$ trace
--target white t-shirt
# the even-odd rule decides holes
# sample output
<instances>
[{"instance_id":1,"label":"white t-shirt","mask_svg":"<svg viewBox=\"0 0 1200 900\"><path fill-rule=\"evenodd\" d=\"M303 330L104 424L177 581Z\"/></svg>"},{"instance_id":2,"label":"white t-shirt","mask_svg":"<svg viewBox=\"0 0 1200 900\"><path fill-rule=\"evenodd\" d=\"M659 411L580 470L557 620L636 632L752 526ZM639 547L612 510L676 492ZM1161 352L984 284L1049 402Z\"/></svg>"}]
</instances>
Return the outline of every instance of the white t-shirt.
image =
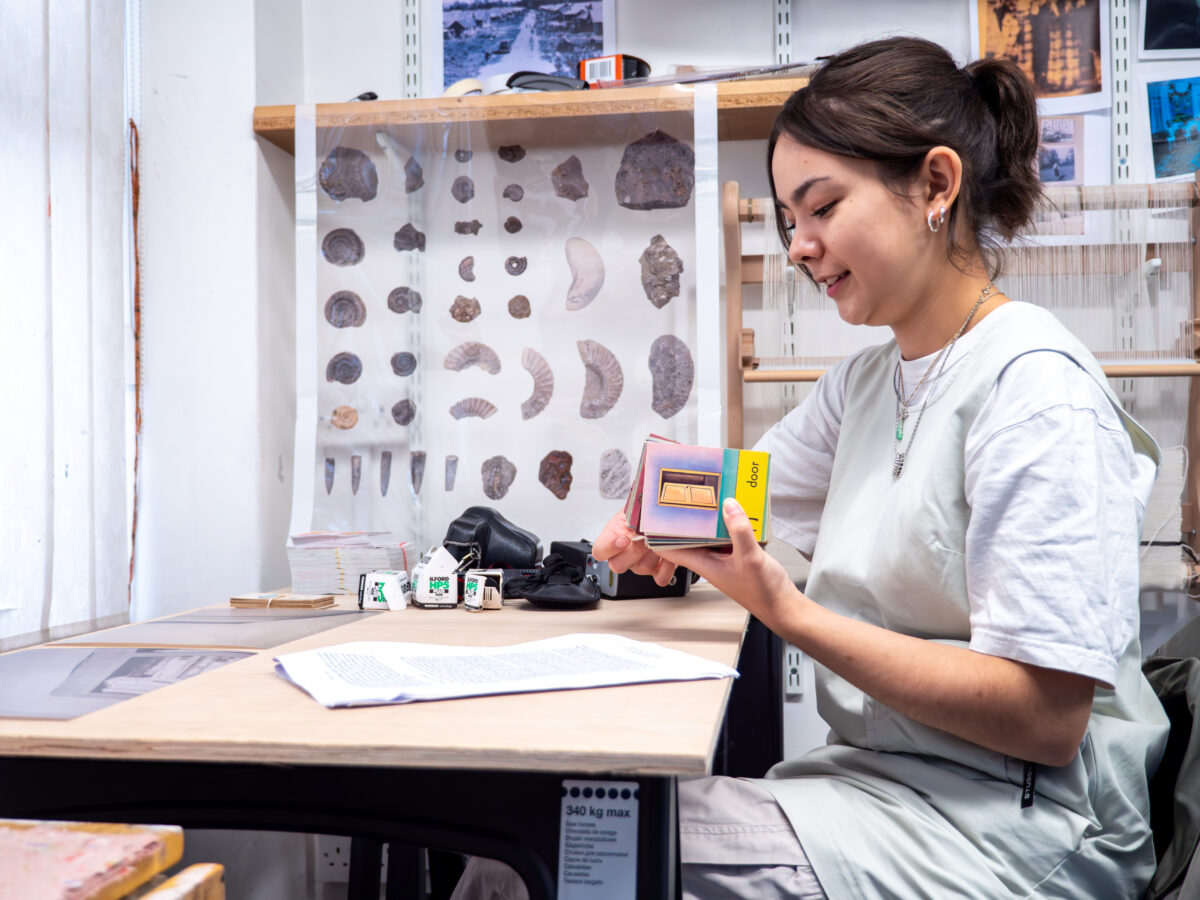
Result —
<instances>
[{"instance_id":1,"label":"white t-shirt","mask_svg":"<svg viewBox=\"0 0 1200 900\"><path fill-rule=\"evenodd\" d=\"M1129 437L1102 388L1068 356L1048 350L1019 356L1001 375L967 435L965 495L972 511L965 544L973 650L1045 667L1084 674L1111 686L1121 653L1138 630L1138 608L1127 600L1137 592L1136 551L1131 564L1129 548L1136 548L1155 471L1152 461L1133 453ZM813 551L836 450L848 377L857 359L857 354L834 366L819 380L806 400L764 435L755 448L771 452L772 533L809 556ZM974 342L985 341L992 324L1007 313L1007 304L993 311L957 341L944 363L931 371L911 400L906 429L913 429L923 401L954 369ZM938 356L901 361L906 392L916 385Z\"/></svg>"}]
</instances>

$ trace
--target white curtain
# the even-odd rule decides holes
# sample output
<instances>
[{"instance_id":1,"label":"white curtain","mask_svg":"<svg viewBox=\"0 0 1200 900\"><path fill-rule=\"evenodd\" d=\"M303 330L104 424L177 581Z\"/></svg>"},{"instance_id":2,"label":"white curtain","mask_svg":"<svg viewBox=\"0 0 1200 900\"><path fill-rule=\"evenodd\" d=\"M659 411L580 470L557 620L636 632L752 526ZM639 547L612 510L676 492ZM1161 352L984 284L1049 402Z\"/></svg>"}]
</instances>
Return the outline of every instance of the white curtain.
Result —
<instances>
[{"instance_id":1,"label":"white curtain","mask_svg":"<svg viewBox=\"0 0 1200 900\"><path fill-rule=\"evenodd\" d=\"M3 0L0 9L0 379L0 651L124 621L128 617L129 522L127 393L130 339L126 303L126 281L124 51L125 10L123 0Z\"/></svg>"}]
</instances>

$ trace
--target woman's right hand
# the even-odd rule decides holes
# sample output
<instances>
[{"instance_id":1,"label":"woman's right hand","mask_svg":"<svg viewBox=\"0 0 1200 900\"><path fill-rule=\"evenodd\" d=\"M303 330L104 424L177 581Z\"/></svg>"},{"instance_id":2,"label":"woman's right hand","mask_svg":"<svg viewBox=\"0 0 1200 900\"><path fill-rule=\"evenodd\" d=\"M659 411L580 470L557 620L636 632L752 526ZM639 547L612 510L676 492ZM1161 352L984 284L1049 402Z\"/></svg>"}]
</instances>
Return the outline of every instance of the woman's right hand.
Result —
<instances>
[{"instance_id":1,"label":"woman's right hand","mask_svg":"<svg viewBox=\"0 0 1200 900\"><path fill-rule=\"evenodd\" d=\"M607 561L612 571L619 574L628 571L643 575L651 575L660 587L669 584L674 574L676 566L662 558L652 550L646 547L641 535L631 529L627 524L623 509L611 518L593 544L592 555L597 561Z\"/></svg>"}]
</instances>

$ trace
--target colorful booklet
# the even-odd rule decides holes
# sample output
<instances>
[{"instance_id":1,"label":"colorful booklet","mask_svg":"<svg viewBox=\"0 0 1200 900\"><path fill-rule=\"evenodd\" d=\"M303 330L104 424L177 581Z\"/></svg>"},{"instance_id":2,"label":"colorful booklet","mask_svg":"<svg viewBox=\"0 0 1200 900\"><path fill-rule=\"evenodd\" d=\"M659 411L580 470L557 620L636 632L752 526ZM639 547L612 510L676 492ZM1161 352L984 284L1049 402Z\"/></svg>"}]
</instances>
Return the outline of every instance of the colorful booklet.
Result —
<instances>
[{"instance_id":1,"label":"colorful booklet","mask_svg":"<svg viewBox=\"0 0 1200 900\"><path fill-rule=\"evenodd\" d=\"M727 496L736 498L752 523L758 543L765 543L770 539L769 478L769 453L762 451L690 446L653 435L645 443L625 509L626 520L630 527L644 536L647 546L657 549L678 549L690 547L717 547L731 543L720 511Z\"/></svg>"}]
</instances>

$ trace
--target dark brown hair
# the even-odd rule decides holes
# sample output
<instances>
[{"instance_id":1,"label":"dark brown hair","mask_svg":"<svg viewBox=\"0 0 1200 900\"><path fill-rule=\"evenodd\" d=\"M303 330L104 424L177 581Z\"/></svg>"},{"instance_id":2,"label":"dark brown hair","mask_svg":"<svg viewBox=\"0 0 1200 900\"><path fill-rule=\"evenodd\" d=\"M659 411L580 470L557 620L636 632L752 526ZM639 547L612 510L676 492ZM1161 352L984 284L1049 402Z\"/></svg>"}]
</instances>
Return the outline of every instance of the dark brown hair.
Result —
<instances>
[{"instance_id":1,"label":"dark brown hair","mask_svg":"<svg viewBox=\"0 0 1200 900\"><path fill-rule=\"evenodd\" d=\"M958 152L964 166L958 199L948 212L946 232L947 252L956 265L970 258L977 246L993 278L999 272L999 241L1011 239L1029 220L1042 194L1035 167L1038 139L1037 105L1032 85L1015 64L1005 59L980 59L960 69L945 49L925 39L898 37L862 43L828 59L805 86L791 95L776 118L768 143L768 178L775 197L771 162L778 139L785 135L799 143L833 154L876 162L882 180L899 193L904 193L931 148L944 145ZM786 222L777 200L776 216L781 238L787 245Z\"/></svg>"}]
</instances>

